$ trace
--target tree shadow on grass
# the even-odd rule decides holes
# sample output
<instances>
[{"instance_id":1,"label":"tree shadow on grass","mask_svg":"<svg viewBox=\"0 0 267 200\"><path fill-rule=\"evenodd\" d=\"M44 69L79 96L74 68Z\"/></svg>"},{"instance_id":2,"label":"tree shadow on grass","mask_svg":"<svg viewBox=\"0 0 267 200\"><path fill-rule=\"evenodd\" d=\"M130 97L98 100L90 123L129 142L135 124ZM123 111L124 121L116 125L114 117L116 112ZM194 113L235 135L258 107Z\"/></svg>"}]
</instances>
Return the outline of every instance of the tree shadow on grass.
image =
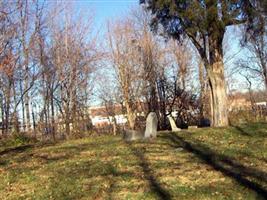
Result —
<instances>
[{"instance_id":1,"label":"tree shadow on grass","mask_svg":"<svg viewBox=\"0 0 267 200\"><path fill-rule=\"evenodd\" d=\"M238 153L239 154L245 157L246 157L250 158L255 159L261 162L265 162L266 165L267 163L267 159L265 158L252 155L249 153L245 152L241 150L239 150Z\"/></svg>"},{"instance_id":2,"label":"tree shadow on grass","mask_svg":"<svg viewBox=\"0 0 267 200\"><path fill-rule=\"evenodd\" d=\"M53 199L81 199L86 197L92 199L116 199L120 188L120 180L130 179L136 177L136 174L130 171L121 171L116 167L112 161L108 162L104 162L96 159L97 160L86 161L86 160L78 163L74 162L71 162L66 165L59 167L53 171L53 179L51 179L47 187L49 191L52 191L52 195ZM47 197L43 197L44 200Z\"/></svg>"},{"instance_id":3,"label":"tree shadow on grass","mask_svg":"<svg viewBox=\"0 0 267 200\"><path fill-rule=\"evenodd\" d=\"M256 192L260 198L265 199L267 196L267 191L265 187L253 180L256 180L262 183L267 184L267 173L256 169L257 168L250 168L239 163L226 156L217 153L212 150L203 144L199 144L191 143L187 141L181 137L173 133L169 133L162 136L162 137L167 139L171 141L170 147L171 146L175 148L181 147L185 150L196 155L199 158L212 167L216 170L222 172L226 176L232 178L240 184Z\"/></svg>"},{"instance_id":4,"label":"tree shadow on grass","mask_svg":"<svg viewBox=\"0 0 267 200\"><path fill-rule=\"evenodd\" d=\"M13 153L21 153L27 150L28 149L32 148L33 147L35 146L31 144L27 144L29 145L24 145L16 147L8 148L0 152L0 156L2 156L6 154Z\"/></svg>"},{"instance_id":5,"label":"tree shadow on grass","mask_svg":"<svg viewBox=\"0 0 267 200\"><path fill-rule=\"evenodd\" d=\"M151 190L157 195L159 199L166 200L171 200L171 196L169 192L163 188L156 178L153 171L150 167L148 162L147 162L143 152L142 153L142 149L138 149L136 148L129 142L127 144L133 153L138 159L139 161L139 165L141 166L145 177L149 182Z\"/></svg>"},{"instance_id":6,"label":"tree shadow on grass","mask_svg":"<svg viewBox=\"0 0 267 200\"><path fill-rule=\"evenodd\" d=\"M232 126L242 135L251 137L251 134L245 131L245 130L238 126Z\"/></svg>"},{"instance_id":7,"label":"tree shadow on grass","mask_svg":"<svg viewBox=\"0 0 267 200\"><path fill-rule=\"evenodd\" d=\"M251 126L247 125L245 126L231 125L238 133L245 136L259 138L266 137L267 135L267 134L264 127L266 127L266 124L262 123L263 124L258 123L260 124L249 125ZM261 128L257 127L260 126ZM255 131L256 130L258 131Z\"/></svg>"}]
</instances>

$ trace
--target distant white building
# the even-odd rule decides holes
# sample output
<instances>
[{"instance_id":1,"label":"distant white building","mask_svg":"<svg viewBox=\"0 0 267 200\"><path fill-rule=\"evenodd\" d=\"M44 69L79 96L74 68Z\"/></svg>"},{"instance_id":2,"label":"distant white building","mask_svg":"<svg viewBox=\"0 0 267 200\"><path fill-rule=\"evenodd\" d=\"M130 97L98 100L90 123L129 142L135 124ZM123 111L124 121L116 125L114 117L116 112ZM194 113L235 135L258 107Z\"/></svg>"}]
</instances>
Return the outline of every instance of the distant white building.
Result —
<instances>
[{"instance_id":1,"label":"distant white building","mask_svg":"<svg viewBox=\"0 0 267 200\"><path fill-rule=\"evenodd\" d=\"M267 104L267 102L256 102L255 104L258 106L266 106Z\"/></svg>"},{"instance_id":2,"label":"distant white building","mask_svg":"<svg viewBox=\"0 0 267 200\"><path fill-rule=\"evenodd\" d=\"M95 106L97 107L93 107L89 108L89 113L92 123L93 126L99 127L111 124L113 120L113 116L110 116L108 112L107 111L105 106ZM115 105L113 110L111 111L116 114L115 115L116 123L119 124L126 124L127 122L127 117L126 115L122 113L122 110L121 105Z\"/></svg>"}]
</instances>

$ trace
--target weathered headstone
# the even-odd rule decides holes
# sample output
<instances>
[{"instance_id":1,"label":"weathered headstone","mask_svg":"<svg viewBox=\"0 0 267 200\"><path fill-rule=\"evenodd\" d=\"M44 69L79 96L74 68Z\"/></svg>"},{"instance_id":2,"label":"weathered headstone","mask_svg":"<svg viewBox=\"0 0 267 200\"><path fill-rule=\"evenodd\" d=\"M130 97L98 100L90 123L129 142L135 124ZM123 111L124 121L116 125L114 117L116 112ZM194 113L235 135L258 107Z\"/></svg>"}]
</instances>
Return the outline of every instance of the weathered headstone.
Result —
<instances>
[{"instance_id":1,"label":"weathered headstone","mask_svg":"<svg viewBox=\"0 0 267 200\"><path fill-rule=\"evenodd\" d=\"M189 131L190 130L199 128L197 127L199 126L188 126Z\"/></svg>"},{"instance_id":2,"label":"weathered headstone","mask_svg":"<svg viewBox=\"0 0 267 200\"><path fill-rule=\"evenodd\" d=\"M136 140L141 139L144 137L144 133L142 131L132 130L126 130L125 129L124 134L123 136L124 140L128 141L132 141Z\"/></svg>"},{"instance_id":3,"label":"weathered headstone","mask_svg":"<svg viewBox=\"0 0 267 200\"><path fill-rule=\"evenodd\" d=\"M147 115L146 124L145 137L145 138L149 138L153 137L152 138L156 137L157 133L157 131L158 121L157 116L155 112L150 112L148 116Z\"/></svg>"},{"instance_id":4,"label":"weathered headstone","mask_svg":"<svg viewBox=\"0 0 267 200\"><path fill-rule=\"evenodd\" d=\"M181 131L181 129L177 127L175 122L173 118L171 117L173 116L168 116L169 121L171 126L172 131L176 132L177 131Z\"/></svg>"}]
</instances>

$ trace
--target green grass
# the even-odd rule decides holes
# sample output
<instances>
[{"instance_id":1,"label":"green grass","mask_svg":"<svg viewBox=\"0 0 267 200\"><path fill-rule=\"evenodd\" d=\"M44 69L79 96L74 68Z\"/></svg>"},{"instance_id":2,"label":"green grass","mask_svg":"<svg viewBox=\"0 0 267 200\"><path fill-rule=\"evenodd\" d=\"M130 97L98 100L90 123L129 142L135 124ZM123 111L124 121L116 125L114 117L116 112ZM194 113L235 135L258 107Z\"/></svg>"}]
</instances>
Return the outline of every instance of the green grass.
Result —
<instances>
[{"instance_id":1,"label":"green grass","mask_svg":"<svg viewBox=\"0 0 267 200\"><path fill-rule=\"evenodd\" d=\"M206 128L176 133L160 133L157 139L148 141L141 141L130 143L123 142L120 137L108 136L101 136L76 140L45 146L20 146L19 149L9 147L5 150L3 143L0 152L0 199L57 199L138 199L240 199L263 199L267 191L267 124L253 124L236 127L211 129Z\"/></svg>"}]
</instances>

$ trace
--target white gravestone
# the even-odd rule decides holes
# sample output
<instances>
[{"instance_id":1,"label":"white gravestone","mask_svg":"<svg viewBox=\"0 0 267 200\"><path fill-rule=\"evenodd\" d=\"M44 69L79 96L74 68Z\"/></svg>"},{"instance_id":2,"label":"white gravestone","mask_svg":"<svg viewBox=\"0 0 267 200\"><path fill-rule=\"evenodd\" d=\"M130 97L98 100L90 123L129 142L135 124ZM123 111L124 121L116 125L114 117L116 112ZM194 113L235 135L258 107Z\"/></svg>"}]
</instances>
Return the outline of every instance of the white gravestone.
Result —
<instances>
[{"instance_id":1,"label":"white gravestone","mask_svg":"<svg viewBox=\"0 0 267 200\"><path fill-rule=\"evenodd\" d=\"M157 134L157 130L158 122L157 116L155 112L150 112L148 116L147 117L146 122L146 126L145 135L144 133L145 138L149 138L153 137L152 138L156 137Z\"/></svg>"},{"instance_id":2,"label":"white gravestone","mask_svg":"<svg viewBox=\"0 0 267 200\"><path fill-rule=\"evenodd\" d=\"M168 116L169 121L171 126L172 131L176 132L177 131L181 131L181 129L177 127L175 122L173 118L171 117L173 116Z\"/></svg>"}]
</instances>

